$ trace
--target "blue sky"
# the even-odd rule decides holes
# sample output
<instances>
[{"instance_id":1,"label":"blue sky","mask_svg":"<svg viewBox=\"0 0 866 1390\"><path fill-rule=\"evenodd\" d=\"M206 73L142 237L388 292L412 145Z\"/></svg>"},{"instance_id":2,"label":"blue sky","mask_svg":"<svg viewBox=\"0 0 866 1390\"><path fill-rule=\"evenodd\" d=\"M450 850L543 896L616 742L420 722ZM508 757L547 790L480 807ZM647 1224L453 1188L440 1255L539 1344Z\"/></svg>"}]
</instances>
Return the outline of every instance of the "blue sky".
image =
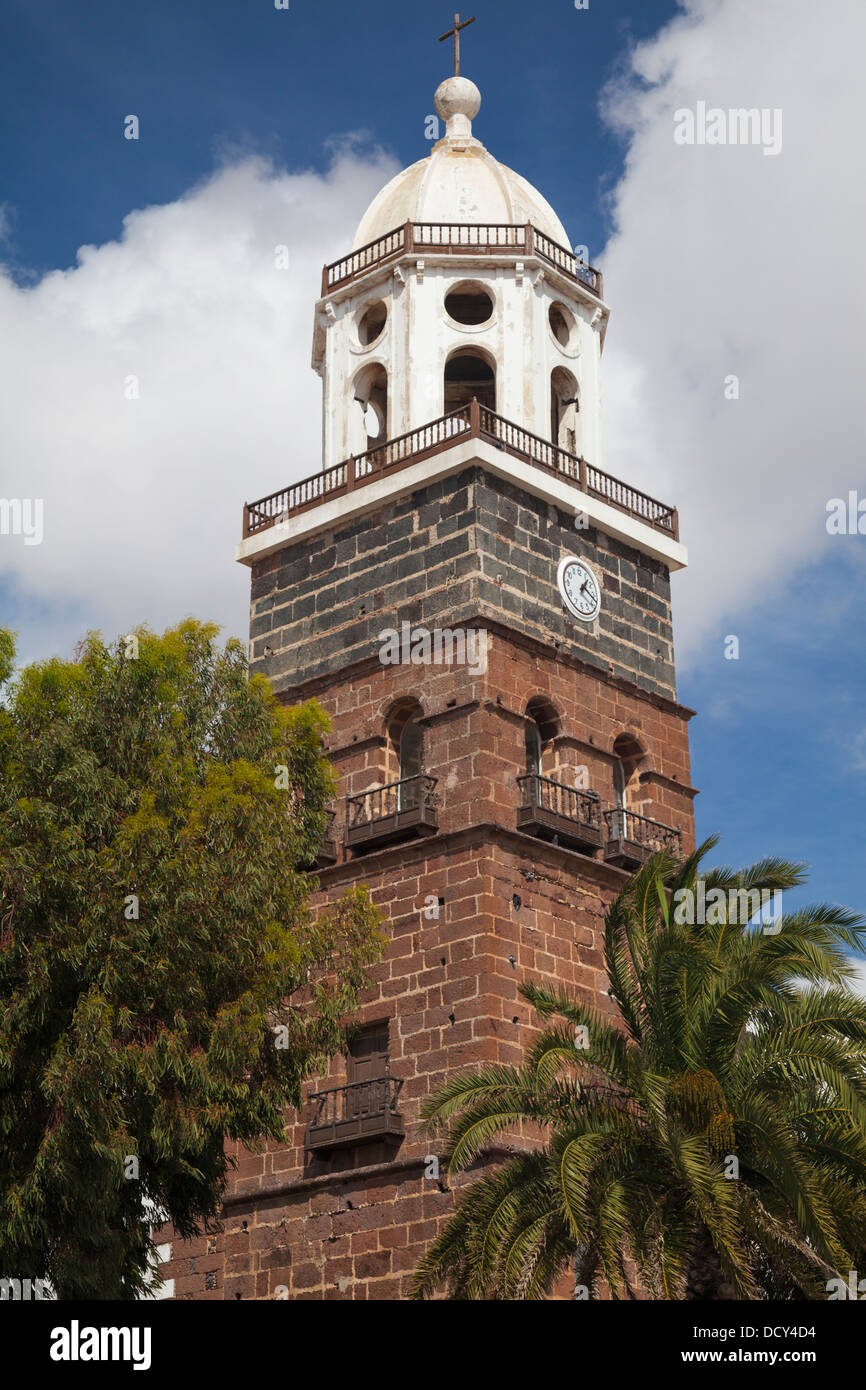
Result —
<instances>
[{"instance_id":1,"label":"blue sky","mask_svg":"<svg viewBox=\"0 0 866 1390\"><path fill-rule=\"evenodd\" d=\"M452 47L436 41L452 24L453 6L430 2L291 0L291 10L277 13L267 1L185 0L183 5L154 0L139 6L96 0L79 7L58 1L5 0L0 71L0 140L3 150L3 199L15 209L15 244L22 261L38 272L71 264L79 245L116 237L130 208L173 200L211 169L215 153L240 147L270 154L293 168L323 167L325 140L363 129L394 152L403 166L422 155L423 114L432 110L432 92L449 70ZM528 6L515 0L482 0L460 12L477 20L463 35L463 67L485 92L484 126L495 133L498 157L518 170L530 169L537 185L551 194L567 226L596 248L607 238L602 192L616 175L623 148L600 124L596 110L599 81L618 62L629 41L649 34L678 9L666 0L592 0L589 11L576 12L570 0ZM143 132L133 160L117 136L124 114L139 113Z\"/></svg>"},{"instance_id":2,"label":"blue sky","mask_svg":"<svg viewBox=\"0 0 866 1390\"><path fill-rule=\"evenodd\" d=\"M422 128L436 84L449 72L450 47L435 42L454 14L449 4L366 0L363 5L292 0L288 13L261 3L150 0L142 7L92 0L86 6L6 0L0 34L0 143L7 274L18 287L34 285L50 271L75 267L78 249L120 240L130 211L176 203L224 162L261 154L291 173L328 171L337 150L383 151L401 167L426 154ZM733 500L753 527L746 536L736 525L701 531L700 551L712 544L716 593L712 620L681 663L680 699L700 712L692 727L693 781L699 787L698 834L722 833L722 857L736 863L776 852L813 866L808 897L844 902L866 913L862 842L866 780L866 714L863 701L866 629L862 603L865 537L824 538L819 515L811 544L774 574L724 590L762 543L750 487L740 477ZM587 243L596 262L615 231L615 190L625 174L629 143L599 115L603 86L628 68L636 45L656 34L681 8L664 0L594 0L579 13L570 0L478 0L461 12L478 18L464 36L464 68L485 94L480 133L499 158L531 179L553 203L575 242ZM80 601L62 585L30 593L20 574L0 573L0 621L45 632L30 655L61 649L68 628L112 623L92 598ZM770 269L777 247L743 207L742 234L751 258ZM836 467L838 454L829 444L825 455L812 455L812 472L828 471L830 493L866 480ZM703 493L681 477L676 496L697 531ZM792 499L782 493L762 524L770 550ZM606 284L614 312L608 355L614 355L626 275ZM766 457L785 451L770 413L763 447ZM120 138L127 113L140 116L142 138L133 144ZM648 256L646 275L671 274L679 254L674 244L665 265ZM724 661L722 640L731 632L741 639L740 661ZM638 486L648 486L637 458L620 471ZM791 217L809 191L790 178ZM729 54L736 71L745 66L745 40ZM230 505L236 512L248 488L240 475ZM232 566L228 547L212 553L213 566ZM270 469L260 492L289 480ZM696 479L703 465L699 439L692 439ZM93 564L85 535L76 563ZM278 409L314 409L291 396ZM803 257L825 253L804 238ZM311 397L315 381L309 376L300 397ZM708 320L705 333L723 335L720 326ZM806 382L790 387L791 407ZM840 39L828 24L827 48ZM745 82L737 100L754 99ZM675 579L675 601L688 581ZM671 196L659 186L659 206ZM187 610L179 592L177 617Z\"/></svg>"}]
</instances>

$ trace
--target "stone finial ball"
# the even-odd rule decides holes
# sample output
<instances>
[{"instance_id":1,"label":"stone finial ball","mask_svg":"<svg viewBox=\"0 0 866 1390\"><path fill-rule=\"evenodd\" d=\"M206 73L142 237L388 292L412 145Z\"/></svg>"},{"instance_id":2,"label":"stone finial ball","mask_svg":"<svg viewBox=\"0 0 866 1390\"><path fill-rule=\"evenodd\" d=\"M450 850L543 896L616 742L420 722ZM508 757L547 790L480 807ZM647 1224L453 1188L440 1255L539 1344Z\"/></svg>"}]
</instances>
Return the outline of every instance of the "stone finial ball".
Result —
<instances>
[{"instance_id":1,"label":"stone finial ball","mask_svg":"<svg viewBox=\"0 0 866 1390\"><path fill-rule=\"evenodd\" d=\"M471 120L480 112L482 99L479 88L469 79L462 77L452 77L441 83L435 94L435 104L438 115L446 122L455 116L462 115Z\"/></svg>"}]
</instances>

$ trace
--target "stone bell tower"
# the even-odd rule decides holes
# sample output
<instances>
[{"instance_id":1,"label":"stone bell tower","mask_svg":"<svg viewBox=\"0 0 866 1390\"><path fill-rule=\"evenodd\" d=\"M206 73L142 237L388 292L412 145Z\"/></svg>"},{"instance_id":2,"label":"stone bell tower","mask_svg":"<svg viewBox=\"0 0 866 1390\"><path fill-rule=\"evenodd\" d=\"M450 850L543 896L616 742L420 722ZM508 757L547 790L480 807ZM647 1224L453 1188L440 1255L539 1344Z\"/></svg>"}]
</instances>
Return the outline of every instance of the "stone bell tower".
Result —
<instances>
[{"instance_id":1,"label":"stone bell tower","mask_svg":"<svg viewBox=\"0 0 866 1390\"><path fill-rule=\"evenodd\" d=\"M435 1171L436 1141L420 1122L420 1106L448 1075L484 1062L521 1063L535 1026L517 988L527 978L563 987L609 1009L600 944L604 909L637 864L661 844L694 847L687 711L676 700L669 575L686 564L675 510L602 470L600 366L608 313L600 272L574 258L565 229L541 193L493 157L472 131L482 100L474 83L455 75L435 95L446 132L428 154L384 187L362 219L353 250L325 270L315 317L313 364L324 384L323 469L246 506L238 559L251 569L251 662L287 703L317 697L333 717L329 749L342 791L318 866L322 902L364 882L383 913L389 942L348 1054L310 1084L306 1112L290 1117L288 1145L242 1157L225 1203L225 1235L200 1250L174 1244L165 1268L177 1297L397 1300L454 1199Z\"/></svg>"}]
</instances>

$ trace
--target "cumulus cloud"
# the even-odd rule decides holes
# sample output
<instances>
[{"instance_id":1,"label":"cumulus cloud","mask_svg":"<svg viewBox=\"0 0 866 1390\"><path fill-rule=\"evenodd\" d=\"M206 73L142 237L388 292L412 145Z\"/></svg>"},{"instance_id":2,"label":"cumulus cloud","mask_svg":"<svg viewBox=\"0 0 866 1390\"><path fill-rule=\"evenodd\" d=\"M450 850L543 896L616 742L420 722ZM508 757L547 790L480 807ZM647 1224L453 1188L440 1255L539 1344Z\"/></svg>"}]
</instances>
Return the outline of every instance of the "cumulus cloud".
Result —
<instances>
[{"instance_id":1,"label":"cumulus cloud","mask_svg":"<svg viewBox=\"0 0 866 1390\"><path fill-rule=\"evenodd\" d=\"M826 535L825 503L864 483L863 334L866 267L859 244L862 215L859 164L866 12L861 0L792 4L787 0L682 0L683 14L632 52L605 96L605 112L627 143L626 171L611 196L616 229L602 259L614 314L604 357L606 465L615 474L679 505L692 568L676 580L680 664L708 636L736 630L736 620L822 554L860 554L861 539ZM0 496L44 498L44 543L27 548L20 537L0 537L0 596L19 608L23 658L67 649L89 625L116 633L143 619L160 626L190 612L216 618L236 634L247 630L248 573L233 562L242 504L320 467L319 383L309 366L312 314L322 263L345 252L364 207L397 168L388 157L349 139L325 174L282 172L259 158L237 155L177 203L130 212L118 242L81 249L76 266L25 286L0 269ZM782 109L782 151L773 158L750 146L685 146L674 143L675 112L702 102L714 107ZM290 270L275 269L274 250L288 245ZM739 378L739 401L725 400L725 379ZM11 225L0 211L0 239Z\"/></svg>"},{"instance_id":2,"label":"cumulus cloud","mask_svg":"<svg viewBox=\"0 0 866 1390\"><path fill-rule=\"evenodd\" d=\"M637 46L604 97L605 115L627 141L626 173L611 195L616 228L602 259L613 314L605 356L606 468L680 507L683 536L692 564L675 588L680 658L695 656L704 638L719 638L754 605L781 593L796 571L822 557L852 555L863 539L826 535L826 502L857 488L866 496L866 414L862 408L866 311L866 265L862 253L861 134L866 118L861 67L866 44L866 9L860 0L802 0L681 0L684 12L650 40ZM674 142L675 114L707 108L782 110L782 149L774 158L749 145L684 146ZM725 399L726 378L739 378L739 400Z\"/></svg>"},{"instance_id":3,"label":"cumulus cloud","mask_svg":"<svg viewBox=\"0 0 866 1390\"><path fill-rule=\"evenodd\" d=\"M21 628L20 656L24 659L67 650L90 625L113 635L145 619L158 628L191 613L216 619L238 636L247 634L249 573L233 562L243 503L321 467L318 379L310 367L313 315L323 263L345 252L367 202L397 169L381 151L363 151L351 142L336 150L326 174L282 172L260 158L244 157L226 165L176 203L131 212L118 242L80 249L76 266L24 288L0 272L0 442L0 496L44 499L44 542L29 547L22 536L0 536L0 586L7 598L4 619ZM288 270L277 268L276 247L288 247Z\"/></svg>"}]
</instances>

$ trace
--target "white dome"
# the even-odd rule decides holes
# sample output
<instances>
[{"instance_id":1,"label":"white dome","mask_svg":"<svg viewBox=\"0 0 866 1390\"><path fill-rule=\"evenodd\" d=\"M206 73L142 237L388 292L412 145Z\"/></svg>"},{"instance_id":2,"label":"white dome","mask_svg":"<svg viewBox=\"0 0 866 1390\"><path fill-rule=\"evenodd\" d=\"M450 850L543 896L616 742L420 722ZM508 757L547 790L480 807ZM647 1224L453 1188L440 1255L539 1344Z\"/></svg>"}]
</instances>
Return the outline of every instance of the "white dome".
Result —
<instances>
[{"instance_id":1,"label":"white dome","mask_svg":"<svg viewBox=\"0 0 866 1390\"><path fill-rule=\"evenodd\" d=\"M429 156L401 172L380 191L361 220L352 249L358 249L409 221L435 223L533 224L563 247L570 247L566 231L550 204L529 182L495 159L472 134L471 121L480 108L481 96L476 85L464 78L456 77L443 82L436 93L436 109L446 122L446 136L434 146Z\"/></svg>"}]
</instances>

